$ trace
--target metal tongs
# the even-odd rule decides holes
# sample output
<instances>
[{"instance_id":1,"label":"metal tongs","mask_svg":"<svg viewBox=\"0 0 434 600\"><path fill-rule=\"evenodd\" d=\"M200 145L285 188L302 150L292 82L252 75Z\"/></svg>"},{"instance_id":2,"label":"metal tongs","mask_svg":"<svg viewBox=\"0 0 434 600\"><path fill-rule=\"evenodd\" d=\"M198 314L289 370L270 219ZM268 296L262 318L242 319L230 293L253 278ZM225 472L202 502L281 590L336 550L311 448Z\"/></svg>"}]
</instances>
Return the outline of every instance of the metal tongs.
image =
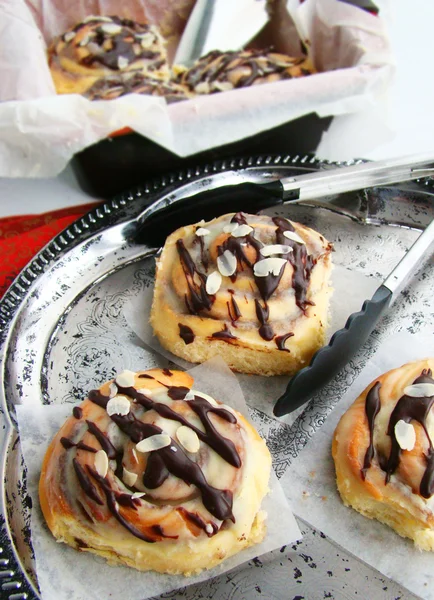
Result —
<instances>
[{"instance_id":1,"label":"metal tongs","mask_svg":"<svg viewBox=\"0 0 434 600\"><path fill-rule=\"evenodd\" d=\"M430 155L404 158L321 171L262 183L242 183L199 192L171 203L169 197L164 208L159 209L161 198L146 211L135 237L136 242L144 241L147 245L162 246L166 237L178 227L196 222L202 219L208 220L228 212L255 212L281 204L298 203L320 198L322 207L328 203L331 195L378 186L397 183L434 175L434 157ZM334 333L328 345L319 350L313 357L309 366L302 369L290 380L285 392L278 400L274 408L274 415L282 416L293 411L305 403L337 374L363 344L388 306L394 301L411 276L423 263L434 247L434 222L433 220L370 299L365 301L360 312L350 315L344 328Z\"/></svg>"}]
</instances>

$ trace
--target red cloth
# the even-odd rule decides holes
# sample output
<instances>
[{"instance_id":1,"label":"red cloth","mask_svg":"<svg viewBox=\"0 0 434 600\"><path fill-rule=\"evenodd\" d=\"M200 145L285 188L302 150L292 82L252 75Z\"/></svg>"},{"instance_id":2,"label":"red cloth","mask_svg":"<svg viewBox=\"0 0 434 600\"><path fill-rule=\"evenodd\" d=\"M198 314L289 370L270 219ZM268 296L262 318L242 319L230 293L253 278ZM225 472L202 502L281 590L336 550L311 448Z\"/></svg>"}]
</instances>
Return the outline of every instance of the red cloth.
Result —
<instances>
[{"instance_id":1,"label":"red cloth","mask_svg":"<svg viewBox=\"0 0 434 600\"><path fill-rule=\"evenodd\" d=\"M0 299L14 279L39 250L45 246L50 240L77 219L97 205L99 203L91 203L37 215L28 215L4 218L0 219Z\"/></svg>"}]
</instances>

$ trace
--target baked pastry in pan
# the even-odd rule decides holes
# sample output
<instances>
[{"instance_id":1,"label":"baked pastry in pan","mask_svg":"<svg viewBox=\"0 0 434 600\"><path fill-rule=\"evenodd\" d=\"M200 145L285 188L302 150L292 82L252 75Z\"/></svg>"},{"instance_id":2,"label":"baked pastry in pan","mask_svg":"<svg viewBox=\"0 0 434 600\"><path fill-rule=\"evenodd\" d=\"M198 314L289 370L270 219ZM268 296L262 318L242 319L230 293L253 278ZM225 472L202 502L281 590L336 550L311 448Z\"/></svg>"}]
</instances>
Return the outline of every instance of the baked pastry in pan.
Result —
<instances>
[{"instance_id":1,"label":"baked pastry in pan","mask_svg":"<svg viewBox=\"0 0 434 600\"><path fill-rule=\"evenodd\" d=\"M406 364L384 374L369 385L342 417L334 434L332 452L335 464L338 489L344 503L368 517L373 518L389 526L402 536L412 539L417 547L424 550L434 550L434 410L434 358Z\"/></svg>"},{"instance_id":2,"label":"baked pastry in pan","mask_svg":"<svg viewBox=\"0 0 434 600\"><path fill-rule=\"evenodd\" d=\"M112 563L119 563L141 570L153 570L164 573L190 575L212 567L246 547L261 541L265 534L265 514L259 507L267 492L272 460L265 443L241 414L193 388L193 379L189 374L177 371L152 369L138 372L125 371L99 389L91 391L87 399L76 407L49 446L42 467L39 489L41 507L48 526L56 539L82 551L98 554Z\"/></svg>"},{"instance_id":3,"label":"baked pastry in pan","mask_svg":"<svg viewBox=\"0 0 434 600\"><path fill-rule=\"evenodd\" d=\"M140 24L134 21L118 17L90 16L54 40L48 50L48 60L57 93L83 93L100 79L129 73L133 73L159 80L168 81L170 74L164 40L155 26L146 24Z\"/></svg>"},{"instance_id":4,"label":"baked pastry in pan","mask_svg":"<svg viewBox=\"0 0 434 600\"><path fill-rule=\"evenodd\" d=\"M314 73L315 70L309 58L303 57L293 57L273 52L255 49L251 50L232 51L224 52L216 50L211 52L197 60L191 68L187 69L177 65L173 68L177 74L177 80L197 94L207 94L255 85L300 77Z\"/></svg>"},{"instance_id":5,"label":"baked pastry in pan","mask_svg":"<svg viewBox=\"0 0 434 600\"><path fill-rule=\"evenodd\" d=\"M331 261L332 246L322 235L307 227L280 217L232 213L210 221L180 228L168 237L157 265L154 293L150 322L161 344L176 355L193 362L202 362L215 355L221 355L229 366L236 371L264 375L293 373L308 363L313 355L324 343L329 310Z\"/></svg>"}]
</instances>

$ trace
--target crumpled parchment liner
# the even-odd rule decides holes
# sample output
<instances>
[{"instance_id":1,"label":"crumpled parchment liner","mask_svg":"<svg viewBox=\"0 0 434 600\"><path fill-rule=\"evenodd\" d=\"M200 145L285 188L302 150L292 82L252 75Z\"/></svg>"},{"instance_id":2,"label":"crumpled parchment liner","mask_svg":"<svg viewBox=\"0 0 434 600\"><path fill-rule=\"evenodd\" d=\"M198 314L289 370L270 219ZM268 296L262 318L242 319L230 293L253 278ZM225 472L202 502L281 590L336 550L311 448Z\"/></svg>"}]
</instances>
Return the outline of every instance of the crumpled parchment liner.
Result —
<instances>
[{"instance_id":1,"label":"crumpled parchment liner","mask_svg":"<svg viewBox=\"0 0 434 600\"><path fill-rule=\"evenodd\" d=\"M255 557L300 539L301 534L280 486L273 472L270 482L270 491L260 507L267 512L267 533L263 542L241 552L210 571L204 571L199 576L190 577L162 575L154 572L140 572L126 567L110 566L102 559L87 553L80 553L62 543L56 543L45 523L38 501L38 482L44 454L51 440L72 410L71 404L42 406L22 405L16 407L19 426L20 442L27 469L27 484L33 503L31 529L36 562L36 570L43 600L114 600L124 600L127 589L128 600L140 600L215 577ZM240 388L235 378L221 359L214 359L190 371L195 381L194 386L232 406L247 416L247 408Z\"/></svg>"},{"instance_id":2,"label":"crumpled parchment liner","mask_svg":"<svg viewBox=\"0 0 434 600\"><path fill-rule=\"evenodd\" d=\"M422 334L399 333L391 336L380 348L322 426L296 458L280 481L296 515L323 532L347 551L416 594L427 600L434 600L434 553L417 550L412 541L401 537L388 527L375 520L368 519L354 510L343 505L336 487L334 464L331 453L331 444L334 431L341 416L365 388L381 374L408 362L434 356L434 328L432 323Z\"/></svg>"},{"instance_id":3,"label":"crumpled parchment liner","mask_svg":"<svg viewBox=\"0 0 434 600\"><path fill-rule=\"evenodd\" d=\"M184 156L236 141L310 113L316 113L320 116L347 114L371 106L387 87L393 71L388 41L382 20L357 8L336 0L307 0L301 5L293 0L288 3L292 17L302 37L310 40L313 55L319 66L337 69L307 77L206 96L168 106L163 98L130 95L111 101L91 102L78 95L56 96L45 57L45 43L33 17L41 28L47 41L91 12L113 14L113 0L88 1L77 4L59 0L5 0L0 7L0 76L1 82L0 103L0 176L15 177L50 177L59 173L75 153L127 126L178 155ZM152 22L161 22L172 40L188 15L191 4L188 0L179 0L167 14L170 3L142 0L138 3L126 2L116 10L121 16L136 17L143 15Z\"/></svg>"}]
</instances>

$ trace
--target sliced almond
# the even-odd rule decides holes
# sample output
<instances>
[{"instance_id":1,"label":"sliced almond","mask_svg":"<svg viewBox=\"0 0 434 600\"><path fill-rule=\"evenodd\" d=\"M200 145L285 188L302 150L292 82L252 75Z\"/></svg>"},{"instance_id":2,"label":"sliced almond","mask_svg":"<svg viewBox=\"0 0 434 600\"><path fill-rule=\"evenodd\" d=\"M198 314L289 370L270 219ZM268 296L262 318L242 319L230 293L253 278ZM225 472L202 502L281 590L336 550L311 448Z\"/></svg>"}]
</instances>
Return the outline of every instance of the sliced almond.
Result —
<instances>
[{"instance_id":1,"label":"sliced almond","mask_svg":"<svg viewBox=\"0 0 434 600\"><path fill-rule=\"evenodd\" d=\"M145 496L147 494L144 492L136 492L131 495L132 500L133 499L139 499Z\"/></svg>"},{"instance_id":2,"label":"sliced almond","mask_svg":"<svg viewBox=\"0 0 434 600\"><path fill-rule=\"evenodd\" d=\"M230 276L234 274L236 270L237 266L237 260L234 254L230 250L225 250L223 254L217 258L217 266L220 273L224 276Z\"/></svg>"},{"instance_id":3,"label":"sliced almond","mask_svg":"<svg viewBox=\"0 0 434 600\"><path fill-rule=\"evenodd\" d=\"M128 66L129 62L128 58L127 58L123 56L119 56L117 62L118 69L121 70L125 69Z\"/></svg>"},{"instance_id":4,"label":"sliced almond","mask_svg":"<svg viewBox=\"0 0 434 600\"><path fill-rule=\"evenodd\" d=\"M271 245L267 245L263 247L260 249L260 253L265 257L267 257L278 254L286 254L292 251L292 249L290 246L278 244L273 244Z\"/></svg>"},{"instance_id":5,"label":"sliced almond","mask_svg":"<svg viewBox=\"0 0 434 600\"><path fill-rule=\"evenodd\" d=\"M258 277L264 277L270 274L272 274L277 277L280 273L281 269L288 263L285 259L274 257L276 258L268 258L261 260L254 264L254 275Z\"/></svg>"},{"instance_id":6,"label":"sliced almond","mask_svg":"<svg viewBox=\"0 0 434 600\"><path fill-rule=\"evenodd\" d=\"M206 533L211 534L214 532L214 529L211 523L207 523L205 529Z\"/></svg>"},{"instance_id":7,"label":"sliced almond","mask_svg":"<svg viewBox=\"0 0 434 600\"><path fill-rule=\"evenodd\" d=\"M106 407L107 414L110 416L115 415L119 415L123 416L127 415L130 411L131 406L130 401L126 396L122 395L117 395L109 400Z\"/></svg>"},{"instance_id":8,"label":"sliced almond","mask_svg":"<svg viewBox=\"0 0 434 600\"><path fill-rule=\"evenodd\" d=\"M305 244L305 242L296 232L288 231L284 231L283 234L286 238L299 243L301 244Z\"/></svg>"},{"instance_id":9,"label":"sliced almond","mask_svg":"<svg viewBox=\"0 0 434 600\"><path fill-rule=\"evenodd\" d=\"M227 224L223 228L223 232L227 233L231 233L236 230L239 226L239 224L235 222Z\"/></svg>"},{"instance_id":10,"label":"sliced almond","mask_svg":"<svg viewBox=\"0 0 434 600\"><path fill-rule=\"evenodd\" d=\"M118 388L117 387L114 383L110 383L109 386L109 397L112 398L117 395Z\"/></svg>"},{"instance_id":11,"label":"sliced almond","mask_svg":"<svg viewBox=\"0 0 434 600\"><path fill-rule=\"evenodd\" d=\"M430 383L420 383L407 386L404 390L404 394L411 397L416 397L421 398L426 397L430 397L434 395L434 384Z\"/></svg>"},{"instance_id":12,"label":"sliced almond","mask_svg":"<svg viewBox=\"0 0 434 600\"><path fill-rule=\"evenodd\" d=\"M200 441L195 431L193 431L190 427L182 425L176 431L176 436L181 445L190 453L195 453L199 450L200 446Z\"/></svg>"},{"instance_id":13,"label":"sliced almond","mask_svg":"<svg viewBox=\"0 0 434 600\"><path fill-rule=\"evenodd\" d=\"M136 449L134 448L132 448L132 454L134 459L136 463L138 463L138 459Z\"/></svg>"},{"instance_id":14,"label":"sliced almond","mask_svg":"<svg viewBox=\"0 0 434 600\"><path fill-rule=\"evenodd\" d=\"M108 24L103 24L100 28L103 32L109 35L115 35L119 34L122 30L121 26L114 23L106 23Z\"/></svg>"},{"instance_id":15,"label":"sliced almond","mask_svg":"<svg viewBox=\"0 0 434 600\"><path fill-rule=\"evenodd\" d=\"M112 19L108 17L93 15L95 16L90 16L86 17L83 21L83 23L87 23L93 21L101 21L105 22L112 23Z\"/></svg>"},{"instance_id":16,"label":"sliced almond","mask_svg":"<svg viewBox=\"0 0 434 600\"><path fill-rule=\"evenodd\" d=\"M221 91L229 91L233 89L234 88L233 84L229 81L214 81L213 83L213 87L218 90Z\"/></svg>"},{"instance_id":17,"label":"sliced almond","mask_svg":"<svg viewBox=\"0 0 434 600\"><path fill-rule=\"evenodd\" d=\"M208 82L204 81L199 83L195 86L194 91L200 94L209 94L211 90L210 84Z\"/></svg>"},{"instance_id":18,"label":"sliced almond","mask_svg":"<svg viewBox=\"0 0 434 600\"><path fill-rule=\"evenodd\" d=\"M196 236L202 237L210 234L211 233L209 229L201 227L199 227L195 232Z\"/></svg>"},{"instance_id":19,"label":"sliced almond","mask_svg":"<svg viewBox=\"0 0 434 600\"><path fill-rule=\"evenodd\" d=\"M100 450L95 454L94 465L97 472L101 477L105 478L108 470L109 465L108 456L104 450Z\"/></svg>"},{"instance_id":20,"label":"sliced almond","mask_svg":"<svg viewBox=\"0 0 434 600\"><path fill-rule=\"evenodd\" d=\"M207 294L212 295L216 294L217 292L220 288L222 282L222 278L221 274L217 271L213 271L210 275L208 275L206 282L206 290Z\"/></svg>"},{"instance_id":21,"label":"sliced almond","mask_svg":"<svg viewBox=\"0 0 434 600\"><path fill-rule=\"evenodd\" d=\"M123 469L123 473L122 478L123 482L130 487L134 486L137 480L138 476L136 473L129 471L124 467Z\"/></svg>"},{"instance_id":22,"label":"sliced almond","mask_svg":"<svg viewBox=\"0 0 434 600\"><path fill-rule=\"evenodd\" d=\"M63 37L64 41L68 43L69 42L76 36L76 32L72 31L65 33Z\"/></svg>"},{"instance_id":23,"label":"sliced almond","mask_svg":"<svg viewBox=\"0 0 434 600\"><path fill-rule=\"evenodd\" d=\"M139 442L136 446L136 450L143 453L155 451L171 445L171 438L168 434L161 433L149 437Z\"/></svg>"},{"instance_id":24,"label":"sliced almond","mask_svg":"<svg viewBox=\"0 0 434 600\"><path fill-rule=\"evenodd\" d=\"M246 236L253 231L252 227L246 224L240 224L231 234L232 236L237 238L240 237L244 237Z\"/></svg>"},{"instance_id":25,"label":"sliced almond","mask_svg":"<svg viewBox=\"0 0 434 600\"><path fill-rule=\"evenodd\" d=\"M124 387L125 388L134 386L135 380L135 373L129 370L124 370L118 375L117 375L115 380L116 384L120 387Z\"/></svg>"},{"instance_id":26,"label":"sliced almond","mask_svg":"<svg viewBox=\"0 0 434 600\"><path fill-rule=\"evenodd\" d=\"M403 420L399 420L396 424L394 429L395 437L401 449L410 451L414 448L416 441L416 435L414 427L411 423L407 423Z\"/></svg>"},{"instance_id":27,"label":"sliced almond","mask_svg":"<svg viewBox=\"0 0 434 600\"><path fill-rule=\"evenodd\" d=\"M148 32L140 34L136 34L136 38L140 40L140 45L141 43L142 48L148 48L152 46L154 42L154 35L151 33Z\"/></svg>"}]
</instances>

